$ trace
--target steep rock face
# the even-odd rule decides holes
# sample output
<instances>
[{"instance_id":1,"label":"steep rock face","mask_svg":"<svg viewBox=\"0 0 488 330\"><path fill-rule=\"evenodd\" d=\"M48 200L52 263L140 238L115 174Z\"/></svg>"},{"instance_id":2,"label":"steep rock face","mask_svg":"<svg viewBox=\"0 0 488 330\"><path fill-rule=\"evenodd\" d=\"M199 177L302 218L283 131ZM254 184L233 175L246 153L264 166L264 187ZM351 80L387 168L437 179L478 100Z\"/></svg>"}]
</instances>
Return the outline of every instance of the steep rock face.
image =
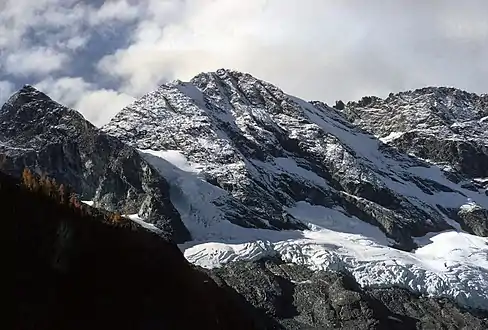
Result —
<instances>
[{"instance_id":1,"label":"steep rock face","mask_svg":"<svg viewBox=\"0 0 488 330\"><path fill-rule=\"evenodd\" d=\"M470 205L468 204L457 213L460 219L459 221L462 227L467 230L471 229L476 235L481 236L488 236L488 210L482 208L475 204Z\"/></svg>"},{"instance_id":2,"label":"steep rock face","mask_svg":"<svg viewBox=\"0 0 488 330\"><path fill-rule=\"evenodd\" d=\"M166 150L175 150L181 153L205 181L224 191L211 203L219 209L223 218L243 226L278 229L303 228L303 224L292 216L290 209L299 201L329 207L377 226L396 241L397 246L407 249L414 247L412 236L420 236L428 232L451 228L453 217L443 207L460 207L470 198L484 207L488 204L485 194L461 187L461 176L443 171L414 157L409 157L385 145L372 136L353 126L340 112L320 102L309 103L286 94L276 87L247 74L226 70L216 72L200 74L187 83L179 81L163 85L123 110L102 130L139 149L151 157ZM194 216L191 210L197 209L190 200L187 217Z\"/></svg>"},{"instance_id":3,"label":"steep rock face","mask_svg":"<svg viewBox=\"0 0 488 330\"><path fill-rule=\"evenodd\" d=\"M156 170L143 159L135 149L100 131L86 120L77 112L62 106L30 86L26 86L10 98L0 110L0 152L3 170L19 177L25 166L35 172L46 175L61 183L68 184L85 200L94 200L94 206L127 214L137 213L148 222L154 223L161 228L168 238L181 242L191 237L181 221L178 213L169 200L168 183Z\"/></svg>"},{"instance_id":4,"label":"steep rock face","mask_svg":"<svg viewBox=\"0 0 488 330\"><path fill-rule=\"evenodd\" d=\"M362 290L352 277L344 274L319 271L314 272L302 266L282 263L278 260L262 260L258 262L241 262L228 264L222 268L208 271L221 287L233 289L242 295L258 310L280 321L285 329L486 329L488 325L488 316L487 312L463 310L446 299L435 299L417 296L399 288ZM247 283L252 276L253 286Z\"/></svg>"},{"instance_id":5,"label":"steep rock face","mask_svg":"<svg viewBox=\"0 0 488 330\"><path fill-rule=\"evenodd\" d=\"M384 100L376 97L366 97L357 102L349 102L343 111L351 121L404 152L412 154L439 164L449 165L471 178L488 178L488 95L478 95L453 88L435 87L428 87L420 89L393 94Z\"/></svg>"}]
</instances>

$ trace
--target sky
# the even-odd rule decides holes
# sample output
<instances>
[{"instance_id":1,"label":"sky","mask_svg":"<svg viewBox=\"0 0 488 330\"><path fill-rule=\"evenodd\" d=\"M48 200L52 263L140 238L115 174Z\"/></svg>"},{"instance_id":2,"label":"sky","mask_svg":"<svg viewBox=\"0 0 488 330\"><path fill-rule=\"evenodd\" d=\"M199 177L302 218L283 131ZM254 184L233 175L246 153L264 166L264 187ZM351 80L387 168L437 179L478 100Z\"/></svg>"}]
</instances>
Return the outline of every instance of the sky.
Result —
<instances>
[{"instance_id":1,"label":"sky","mask_svg":"<svg viewBox=\"0 0 488 330\"><path fill-rule=\"evenodd\" d=\"M58 101L79 111L96 126L104 125L120 109L166 82L175 79L186 81L201 72L215 71L222 67L249 73L274 84L286 92L308 100L320 100L332 104L337 100L355 100L367 95L386 96L390 93L427 86L451 86L477 93L488 93L488 0L367 0L89 0L0 0L0 103L25 84L31 84Z\"/></svg>"}]
</instances>

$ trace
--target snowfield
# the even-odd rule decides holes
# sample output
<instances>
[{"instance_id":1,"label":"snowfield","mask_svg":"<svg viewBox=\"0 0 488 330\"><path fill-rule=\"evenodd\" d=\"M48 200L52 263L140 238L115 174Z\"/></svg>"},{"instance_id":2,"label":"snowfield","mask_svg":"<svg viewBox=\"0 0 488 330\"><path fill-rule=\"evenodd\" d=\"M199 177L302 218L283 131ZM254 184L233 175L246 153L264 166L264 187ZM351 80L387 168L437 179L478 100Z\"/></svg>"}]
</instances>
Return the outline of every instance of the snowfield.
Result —
<instances>
[{"instance_id":1,"label":"snowfield","mask_svg":"<svg viewBox=\"0 0 488 330\"><path fill-rule=\"evenodd\" d=\"M228 192L206 182L201 174L201 166L187 162L184 156L177 151L140 150L141 154L164 175L170 185L171 200L194 239L179 246L187 259L194 264L207 268L218 267L228 262L243 260L255 260L269 256L279 256L283 261L303 265L316 270L347 271L355 277L359 284L365 287L382 287L399 286L418 293L436 297L449 297L461 304L477 308L488 309L488 239L468 234L459 230L433 233L414 239L420 248L412 252L406 252L390 247L393 242L378 228L346 214L340 208L332 209L300 202L286 210L309 226L309 230L278 231L240 227L229 222L217 206L221 200L228 197ZM295 166L283 163L276 165L281 168ZM130 216L134 221L143 222L135 216ZM465 207L473 207L469 202Z\"/></svg>"}]
</instances>

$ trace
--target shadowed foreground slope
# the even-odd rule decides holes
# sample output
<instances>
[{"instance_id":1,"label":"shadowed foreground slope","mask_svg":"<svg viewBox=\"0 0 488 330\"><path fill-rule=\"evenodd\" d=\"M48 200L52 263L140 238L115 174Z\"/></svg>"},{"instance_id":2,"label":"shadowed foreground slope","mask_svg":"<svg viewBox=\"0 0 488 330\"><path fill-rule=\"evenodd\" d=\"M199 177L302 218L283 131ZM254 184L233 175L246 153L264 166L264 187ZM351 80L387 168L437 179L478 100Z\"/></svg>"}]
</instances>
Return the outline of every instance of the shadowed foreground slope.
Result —
<instances>
[{"instance_id":1,"label":"shadowed foreground slope","mask_svg":"<svg viewBox=\"0 0 488 330\"><path fill-rule=\"evenodd\" d=\"M131 222L116 224L105 222L101 213L89 216L83 211L67 205L62 205L40 193L34 193L18 185L9 177L0 173L0 199L2 207L1 218L9 225L2 231L3 241L13 240L15 262L3 269L12 270L15 278L14 293L16 316L15 329L86 329L95 328L118 329L252 329L256 327L234 303L229 292L224 293L211 279L188 264L175 245L167 243L155 235L140 228Z\"/></svg>"},{"instance_id":2,"label":"shadowed foreground slope","mask_svg":"<svg viewBox=\"0 0 488 330\"><path fill-rule=\"evenodd\" d=\"M202 272L190 265L175 246L127 219L71 201L59 202L53 197L47 197L42 186L36 193L0 172L1 219L5 221L1 239L16 250L7 252L15 257L14 263L3 268L15 277L13 299L7 299L5 306L15 302L15 329L253 329L486 329L488 320L485 312L464 310L444 299L418 297L402 289L361 289L351 277L345 274L324 272L314 272L302 266L284 264L277 260L231 263L220 269Z\"/></svg>"}]
</instances>

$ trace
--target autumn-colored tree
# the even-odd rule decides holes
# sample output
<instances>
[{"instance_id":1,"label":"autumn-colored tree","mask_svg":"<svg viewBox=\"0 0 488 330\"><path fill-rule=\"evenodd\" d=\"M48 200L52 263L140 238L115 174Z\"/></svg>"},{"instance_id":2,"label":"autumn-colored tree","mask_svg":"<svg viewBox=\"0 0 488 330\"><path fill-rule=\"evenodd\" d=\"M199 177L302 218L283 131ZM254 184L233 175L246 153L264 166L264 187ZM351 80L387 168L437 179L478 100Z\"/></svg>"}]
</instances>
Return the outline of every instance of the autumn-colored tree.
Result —
<instances>
[{"instance_id":1,"label":"autumn-colored tree","mask_svg":"<svg viewBox=\"0 0 488 330\"><path fill-rule=\"evenodd\" d=\"M54 189L54 187L51 179L44 174L43 173L39 181L41 192L45 195L49 197L52 197L53 194L52 193Z\"/></svg>"},{"instance_id":2,"label":"autumn-colored tree","mask_svg":"<svg viewBox=\"0 0 488 330\"><path fill-rule=\"evenodd\" d=\"M52 197L53 189L54 188L51 179L48 177L44 177L42 181L42 191L46 196L51 197Z\"/></svg>"},{"instance_id":3,"label":"autumn-colored tree","mask_svg":"<svg viewBox=\"0 0 488 330\"><path fill-rule=\"evenodd\" d=\"M31 174L30 171L26 168L25 167L22 173L22 183L25 187L30 189L30 178Z\"/></svg>"},{"instance_id":4,"label":"autumn-colored tree","mask_svg":"<svg viewBox=\"0 0 488 330\"><path fill-rule=\"evenodd\" d=\"M120 223L122 221L122 217L120 213L121 212L117 212L113 213L111 217L111 221L115 223Z\"/></svg>"},{"instance_id":5,"label":"autumn-colored tree","mask_svg":"<svg viewBox=\"0 0 488 330\"><path fill-rule=\"evenodd\" d=\"M33 176L31 172L28 168L24 168L22 175L22 183L27 189L34 190L34 183L36 180L34 176Z\"/></svg>"},{"instance_id":6,"label":"autumn-colored tree","mask_svg":"<svg viewBox=\"0 0 488 330\"><path fill-rule=\"evenodd\" d=\"M39 179L39 181L38 179L40 191L44 193L44 188L43 188L45 185L46 178L45 174L42 174Z\"/></svg>"},{"instance_id":7,"label":"autumn-colored tree","mask_svg":"<svg viewBox=\"0 0 488 330\"><path fill-rule=\"evenodd\" d=\"M51 180L52 189L51 192L51 197L58 201L59 201L59 187L55 179L53 177Z\"/></svg>"}]
</instances>

